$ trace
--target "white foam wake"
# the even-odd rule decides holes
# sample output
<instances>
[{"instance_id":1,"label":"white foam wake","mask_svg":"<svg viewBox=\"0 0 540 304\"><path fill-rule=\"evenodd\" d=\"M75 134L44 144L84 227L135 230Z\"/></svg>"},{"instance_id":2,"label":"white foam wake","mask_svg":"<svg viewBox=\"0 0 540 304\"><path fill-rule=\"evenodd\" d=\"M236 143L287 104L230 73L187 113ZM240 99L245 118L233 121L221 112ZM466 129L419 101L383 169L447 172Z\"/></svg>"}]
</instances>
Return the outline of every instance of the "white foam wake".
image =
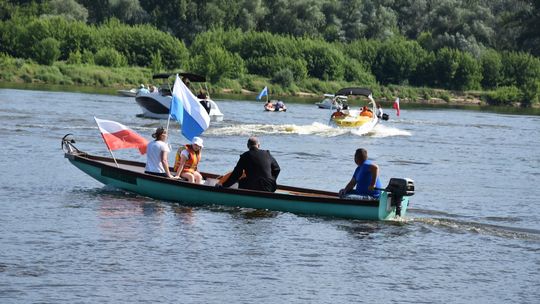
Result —
<instances>
[{"instance_id":1,"label":"white foam wake","mask_svg":"<svg viewBox=\"0 0 540 304\"><path fill-rule=\"evenodd\" d=\"M359 136L388 137L393 136L411 136L410 132L391 127L389 127L379 124L372 130L366 134L365 130L350 128L342 128L334 127L321 123L315 122L310 125L305 125L285 124L281 125L259 124L240 124L208 129L205 133L209 135L230 136L240 136L278 134L318 135L325 137L332 137L347 134L351 134Z\"/></svg>"}]
</instances>

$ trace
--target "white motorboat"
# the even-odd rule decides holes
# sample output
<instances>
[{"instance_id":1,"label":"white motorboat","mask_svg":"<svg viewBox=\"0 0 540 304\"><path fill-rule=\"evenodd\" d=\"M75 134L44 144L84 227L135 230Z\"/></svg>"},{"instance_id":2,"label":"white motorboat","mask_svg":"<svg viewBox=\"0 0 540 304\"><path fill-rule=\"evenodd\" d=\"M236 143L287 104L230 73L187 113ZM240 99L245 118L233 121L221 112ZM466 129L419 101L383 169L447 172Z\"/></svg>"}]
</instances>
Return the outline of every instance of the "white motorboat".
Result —
<instances>
[{"instance_id":1,"label":"white motorboat","mask_svg":"<svg viewBox=\"0 0 540 304\"><path fill-rule=\"evenodd\" d=\"M324 109L335 109L342 108L342 104L346 104L347 100L347 96L339 95L337 96L333 94L324 94L324 98L321 102L315 103L319 108Z\"/></svg>"},{"instance_id":2,"label":"white motorboat","mask_svg":"<svg viewBox=\"0 0 540 304\"><path fill-rule=\"evenodd\" d=\"M352 109L346 104L341 104L344 108L339 108L330 116L330 122L333 126L348 128L354 128L362 134L368 133L381 121L377 115L377 106L372 96L371 90L364 88L343 88L336 93L336 96L340 95L347 96L360 96L367 97L369 103L359 109ZM384 120L388 119L380 118Z\"/></svg>"},{"instance_id":3,"label":"white motorboat","mask_svg":"<svg viewBox=\"0 0 540 304\"><path fill-rule=\"evenodd\" d=\"M143 112L142 115L143 117L159 119L168 119L172 98L171 91L171 87L168 83L164 83L157 92L152 93L146 92L140 92L136 95L135 99L137 103L141 108ZM223 114L216 103L207 94L205 98L198 98L199 102L204 105L206 101L210 109L209 110L209 116L212 121L219 121L223 120ZM204 82L206 81L205 77L189 73L178 73L182 77L184 77L191 82ZM176 75L177 73L173 73L171 74L159 74L153 75L153 79L164 79L165 81L170 77Z\"/></svg>"}]
</instances>

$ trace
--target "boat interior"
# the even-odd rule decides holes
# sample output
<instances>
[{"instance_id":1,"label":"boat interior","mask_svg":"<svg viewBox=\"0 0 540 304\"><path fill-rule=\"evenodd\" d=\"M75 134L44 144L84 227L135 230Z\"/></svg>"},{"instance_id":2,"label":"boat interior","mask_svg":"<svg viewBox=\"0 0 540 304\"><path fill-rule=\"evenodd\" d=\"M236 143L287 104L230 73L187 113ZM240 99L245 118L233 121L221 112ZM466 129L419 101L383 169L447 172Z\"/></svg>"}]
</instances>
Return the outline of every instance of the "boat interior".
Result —
<instances>
[{"instance_id":1,"label":"boat interior","mask_svg":"<svg viewBox=\"0 0 540 304\"><path fill-rule=\"evenodd\" d=\"M80 156L103 164L108 166L117 167L129 171L144 174L145 164L140 162L121 160L116 160L116 164L114 159L86 154L81 152ZM339 198L337 193L325 191L293 187L289 186L279 185L275 193L299 196L319 197L336 199ZM214 187L217 182L223 175L201 172L205 182L202 185ZM176 182L183 183L189 183L184 179L180 179ZM238 189L238 183L236 183L229 188ZM252 190L244 190L248 192ZM170 168L171 172L172 168Z\"/></svg>"}]
</instances>

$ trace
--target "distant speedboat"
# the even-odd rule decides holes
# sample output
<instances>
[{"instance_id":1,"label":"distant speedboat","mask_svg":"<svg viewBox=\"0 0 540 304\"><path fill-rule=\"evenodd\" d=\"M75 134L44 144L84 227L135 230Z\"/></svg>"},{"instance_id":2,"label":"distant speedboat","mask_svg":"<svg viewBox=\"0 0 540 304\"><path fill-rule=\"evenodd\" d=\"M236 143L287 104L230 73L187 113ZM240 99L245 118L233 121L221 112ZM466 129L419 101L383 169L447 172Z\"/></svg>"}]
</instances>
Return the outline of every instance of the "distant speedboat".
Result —
<instances>
[{"instance_id":1,"label":"distant speedboat","mask_svg":"<svg viewBox=\"0 0 540 304\"><path fill-rule=\"evenodd\" d=\"M348 105L342 109L338 108L335 112L331 114L330 123L338 127L357 128L364 134L369 132L376 126L379 121L379 119L376 114L376 104L372 96L371 90L364 88L343 88L334 95L353 96L363 96L369 99L368 105L362 107L357 110L351 109ZM367 107L371 105L371 108Z\"/></svg>"},{"instance_id":2,"label":"distant speedboat","mask_svg":"<svg viewBox=\"0 0 540 304\"><path fill-rule=\"evenodd\" d=\"M317 103L314 104L318 106L318 108L325 109L333 109L342 108L342 104L346 104L347 100L347 96L337 95L339 96L337 96L333 94L325 94L323 95L324 99L323 100Z\"/></svg>"},{"instance_id":3,"label":"distant speedboat","mask_svg":"<svg viewBox=\"0 0 540 304\"><path fill-rule=\"evenodd\" d=\"M171 87L168 83L164 83L157 92L140 92L136 95L135 99L137 103L141 108L143 112L142 115L143 117L159 119L168 119L171 103L172 102ZM197 98L199 102L207 101L209 108L210 106L209 116L212 121L219 121L223 120L223 114L216 103L210 97L206 96L205 98ZM171 73L169 74L159 74L153 75L153 79L162 79L166 81L168 78L177 74L188 79L191 83L206 82L205 77L189 73Z\"/></svg>"},{"instance_id":4,"label":"distant speedboat","mask_svg":"<svg viewBox=\"0 0 540 304\"><path fill-rule=\"evenodd\" d=\"M287 110L287 108L284 102L280 100L270 100L265 103L264 108L265 111L276 112L286 112Z\"/></svg>"}]
</instances>

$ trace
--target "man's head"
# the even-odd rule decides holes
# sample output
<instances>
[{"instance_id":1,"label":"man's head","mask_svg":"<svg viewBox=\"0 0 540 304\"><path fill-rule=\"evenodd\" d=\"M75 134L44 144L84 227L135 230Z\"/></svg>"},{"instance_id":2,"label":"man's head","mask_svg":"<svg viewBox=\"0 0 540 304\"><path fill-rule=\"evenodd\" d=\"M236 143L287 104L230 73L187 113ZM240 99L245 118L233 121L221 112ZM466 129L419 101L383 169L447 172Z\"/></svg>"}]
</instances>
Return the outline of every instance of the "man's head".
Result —
<instances>
[{"instance_id":1,"label":"man's head","mask_svg":"<svg viewBox=\"0 0 540 304\"><path fill-rule=\"evenodd\" d=\"M368 155L367 150L363 148L360 148L356 150L355 155L355 161L357 165L358 165L362 164L366 159L367 161Z\"/></svg>"},{"instance_id":2,"label":"man's head","mask_svg":"<svg viewBox=\"0 0 540 304\"><path fill-rule=\"evenodd\" d=\"M247 144L248 149L258 149L260 145L258 138L254 136L253 136L249 138Z\"/></svg>"}]
</instances>

